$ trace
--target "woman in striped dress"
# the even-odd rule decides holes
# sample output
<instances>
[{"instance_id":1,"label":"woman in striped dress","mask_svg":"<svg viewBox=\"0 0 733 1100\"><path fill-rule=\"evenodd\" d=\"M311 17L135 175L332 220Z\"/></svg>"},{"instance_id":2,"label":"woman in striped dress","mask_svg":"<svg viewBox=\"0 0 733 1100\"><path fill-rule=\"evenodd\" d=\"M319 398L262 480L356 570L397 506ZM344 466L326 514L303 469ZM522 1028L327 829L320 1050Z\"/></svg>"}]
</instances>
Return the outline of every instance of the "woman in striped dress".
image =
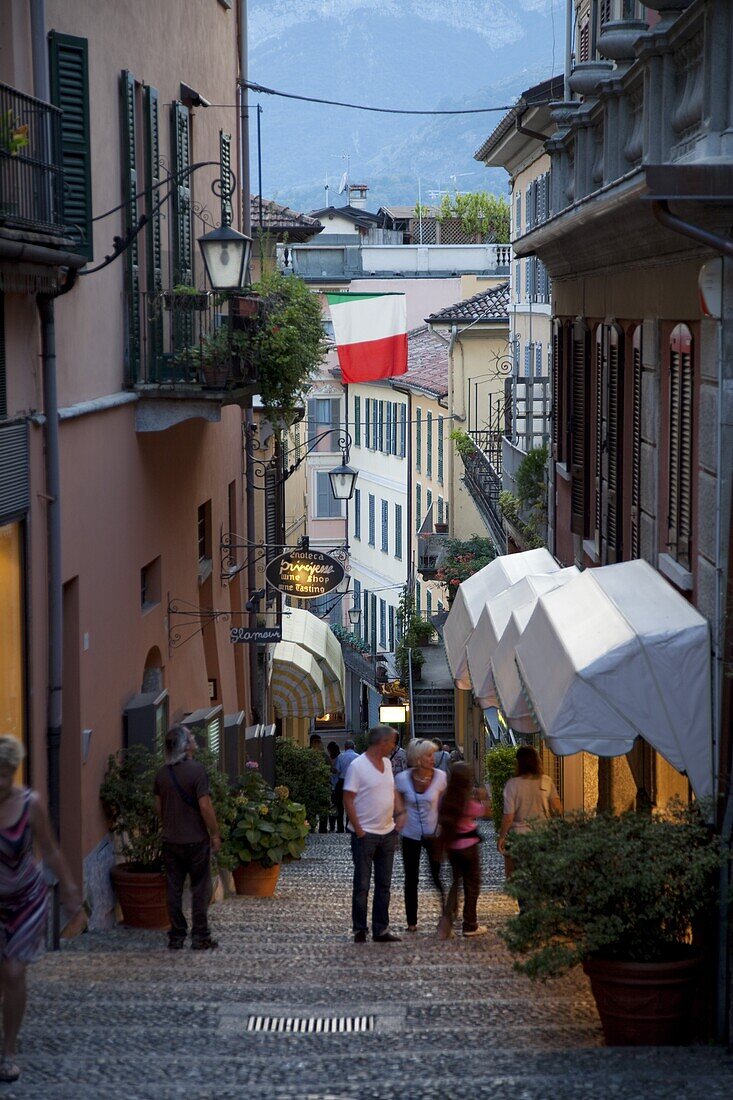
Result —
<instances>
[{"instance_id":1,"label":"woman in striped dress","mask_svg":"<svg viewBox=\"0 0 733 1100\"><path fill-rule=\"evenodd\" d=\"M0 1065L0 1081L14 1081L21 1075L15 1060L17 1038L24 1014L26 994L26 965L40 958L45 946L47 889L40 864L33 851L37 848L45 863L59 879L61 902L73 916L66 929L83 923L82 899L52 834L47 817L34 790L15 785L14 778L24 756L23 745L12 735L1 735L0 740L0 987L2 991L3 1055Z\"/></svg>"}]
</instances>

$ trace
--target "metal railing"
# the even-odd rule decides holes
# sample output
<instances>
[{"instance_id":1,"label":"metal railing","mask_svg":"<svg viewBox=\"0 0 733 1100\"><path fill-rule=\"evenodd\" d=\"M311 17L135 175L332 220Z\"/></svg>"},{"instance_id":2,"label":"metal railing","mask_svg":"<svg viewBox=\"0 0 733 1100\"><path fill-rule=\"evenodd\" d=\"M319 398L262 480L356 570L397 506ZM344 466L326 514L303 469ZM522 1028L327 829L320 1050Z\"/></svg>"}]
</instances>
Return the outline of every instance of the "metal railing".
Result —
<instances>
[{"instance_id":1,"label":"metal railing","mask_svg":"<svg viewBox=\"0 0 733 1100\"><path fill-rule=\"evenodd\" d=\"M228 316L229 305L212 292L201 291L191 294L163 290L155 293L141 292L130 299L132 311L128 308L128 371L131 382L175 389L192 386L206 390L235 390L251 385L256 377L256 360L250 330L255 320Z\"/></svg>"},{"instance_id":2,"label":"metal railing","mask_svg":"<svg viewBox=\"0 0 733 1100\"><path fill-rule=\"evenodd\" d=\"M61 235L65 229L63 210L63 171L59 162L61 110L0 83L0 226L19 229L28 229Z\"/></svg>"}]
</instances>

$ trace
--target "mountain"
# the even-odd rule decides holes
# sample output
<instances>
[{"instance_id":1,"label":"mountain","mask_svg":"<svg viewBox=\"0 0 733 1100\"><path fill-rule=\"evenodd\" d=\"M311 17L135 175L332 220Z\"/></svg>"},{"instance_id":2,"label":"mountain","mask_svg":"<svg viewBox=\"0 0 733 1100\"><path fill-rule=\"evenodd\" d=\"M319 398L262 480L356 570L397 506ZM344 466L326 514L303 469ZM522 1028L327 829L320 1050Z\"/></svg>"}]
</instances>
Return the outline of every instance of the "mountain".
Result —
<instances>
[{"instance_id":1,"label":"mountain","mask_svg":"<svg viewBox=\"0 0 733 1100\"><path fill-rule=\"evenodd\" d=\"M295 94L391 108L433 109L507 107L522 90L546 78L563 65L564 0L249 0L249 77L261 85ZM343 203L336 190L349 158L350 181L369 184L368 208L416 202L420 185L424 202L434 201L431 191L486 189L506 193L506 174L501 170L486 170L472 156L500 119L504 110L488 114L437 117L378 114L251 93L251 104L261 104L263 194L304 211L326 205L326 183L331 204ZM257 186L255 112L251 126L253 191Z\"/></svg>"}]
</instances>

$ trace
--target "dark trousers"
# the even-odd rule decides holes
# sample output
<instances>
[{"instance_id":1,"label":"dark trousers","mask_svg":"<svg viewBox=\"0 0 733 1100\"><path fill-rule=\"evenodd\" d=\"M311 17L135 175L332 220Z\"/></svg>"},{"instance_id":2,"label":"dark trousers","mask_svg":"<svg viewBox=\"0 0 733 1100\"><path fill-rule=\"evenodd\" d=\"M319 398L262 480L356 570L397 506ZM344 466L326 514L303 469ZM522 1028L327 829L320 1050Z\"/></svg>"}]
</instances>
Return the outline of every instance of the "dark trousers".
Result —
<instances>
[{"instance_id":1,"label":"dark trousers","mask_svg":"<svg viewBox=\"0 0 733 1100\"><path fill-rule=\"evenodd\" d=\"M344 833L344 807L343 794L344 780L338 780L337 784L332 789L331 796L333 812L330 817L330 826L332 831L336 830L340 833Z\"/></svg>"},{"instance_id":2,"label":"dark trousers","mask_svg":"<svg viewBox=\"0 0 733 1100\"><path fill-rule=\"evenodd\" d=\"M192 941L199 942L210 938L207 914L211 894L210 844L208 840L195 843L181 844L163 841L163 858L167 881L167 902L170 921L169 940L183 942L187 933L187 924L182 907L182 896L186 877L190 876L192 901Z\"/></svg>"},{"instance_id":3,"label":"dark trousers","mask_svg":"<svg viewBox=\"0 0 733 1100\"><path fill-rule=\"evenodd\" d=\"M445 904L445 893L441 877L441 863L434 858L433 837L424 837L418 840L402 836L402 850L404 869L404 896L407 925L416 925L418 909L418 889L421 854L423 849L427 852L430 871L433 883L441 899L441 909Z\"/></svg>"},{"instance_id":4,"label":"dark trousers","mask_svg":"<svg viewBox=\"0 0 733 1100\"><path fill-rule=\"evenodd\" d=\"M477 903L480 891L481 877L479 855L479 844L476 843L465 849L448 849L448 856L452 872L452 882L444 910L444 915L452 925L457 911L459 890L462 882L464 895L463 916L463 932L475 931L478 926L477 917Z\"/></svg>"},{"instance_id":5,"label":"dark trousers","mask_svg":"<svg viewBox=\"0 0 733 1100\"><path fill-rule=\"evenodd\" d=\"M379 935L387 931L389 923L389 908L392 872L397 839L396 830L386 835L366 834L360 838L351 833L351 846L354 869L352 904L352 923L354 932L367 931L367 906L373 865L374 871L374 889L372 903L372 936Z\"/></svg>"}]
</instances>

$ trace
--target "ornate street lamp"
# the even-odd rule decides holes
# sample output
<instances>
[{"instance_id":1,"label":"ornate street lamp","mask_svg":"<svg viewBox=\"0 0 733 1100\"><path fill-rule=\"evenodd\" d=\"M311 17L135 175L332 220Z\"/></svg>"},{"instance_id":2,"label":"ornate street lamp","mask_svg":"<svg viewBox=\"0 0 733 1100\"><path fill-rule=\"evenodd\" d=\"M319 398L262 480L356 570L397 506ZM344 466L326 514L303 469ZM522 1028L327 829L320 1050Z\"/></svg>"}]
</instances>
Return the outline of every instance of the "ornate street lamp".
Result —
<instances>
[{"instance_id":1,"label":"ornate street lamp","mask_svg":"<svg viewBox=\"0 0 733 1100\"><path fill-rule=\"evenodd\" d=\"M226 225L222 226L197 239L202 254L209 281L213 289L219 291L233 291L243 287L248 266L252 242L251 238Z\"/></svg>"},{"instance_id":2,"label":"ornate street lamp","mask_svg":"<svg viewBox=\"0 0 733 1100\"><path fill-rule=\"evenodd\" d=\"M360 625L362 614L361 608L355 597L354 605L348 610L348 616L350 624L355 627Z\"/></svg>"},{"instance_id":3,"label":"ornate street lamp","mask_svg":"<svg viewBox=\"0 0 733 1100\"><path fill-rule=\"evenodd\" d=\"M330 471L328 475L330 480L333 497L337 500L350 500L353 495L358 473L346 464L346 457L344 453L341 465Z\"/></svg>"}]
</instances>

